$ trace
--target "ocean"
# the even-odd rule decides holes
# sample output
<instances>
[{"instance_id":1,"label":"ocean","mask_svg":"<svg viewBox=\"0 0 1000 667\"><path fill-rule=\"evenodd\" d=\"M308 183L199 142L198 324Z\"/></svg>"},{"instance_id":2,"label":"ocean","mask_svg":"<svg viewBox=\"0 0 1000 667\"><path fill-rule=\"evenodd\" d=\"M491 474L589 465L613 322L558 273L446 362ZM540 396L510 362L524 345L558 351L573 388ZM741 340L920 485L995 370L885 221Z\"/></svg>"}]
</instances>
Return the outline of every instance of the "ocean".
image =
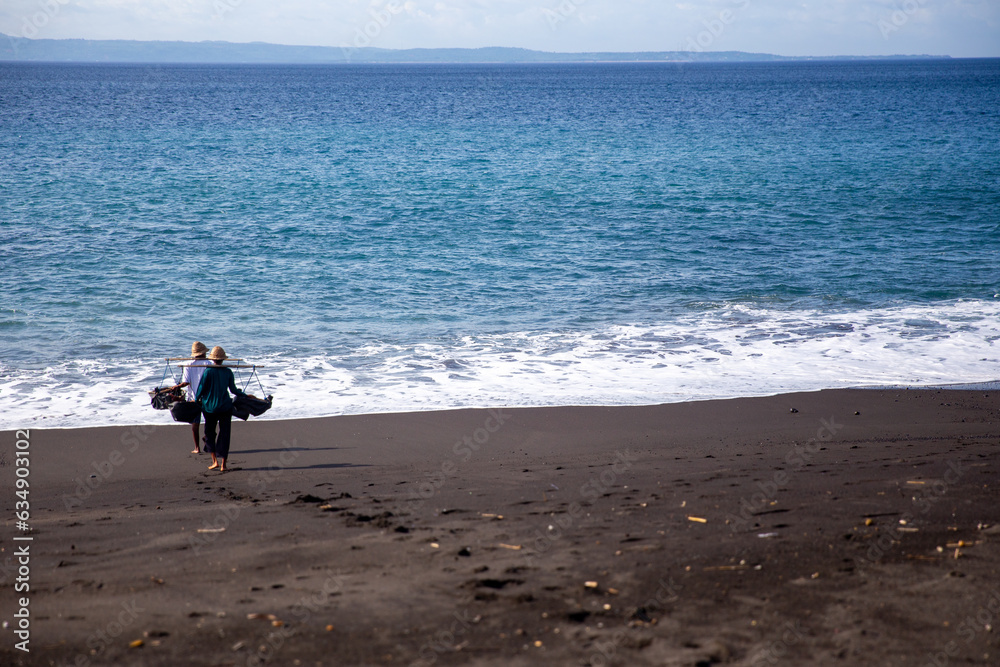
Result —
<instances>
[{"instance_id":1,"label":"ocean","mask_svg":"<svg viewBox=\"0 0 1000 667\"><path fill-rule=\"evenodd\" d=\"M180 375L164 359L185 356L196 339L260 367L246 390L275 395L267 419L473 407L648 404L856 386L915 386L988 382L1000 379L1000 60L713 64L226 66L0 64L0 429L173 422L149 406L148 390Z\"/></svg>"}]
</instances>

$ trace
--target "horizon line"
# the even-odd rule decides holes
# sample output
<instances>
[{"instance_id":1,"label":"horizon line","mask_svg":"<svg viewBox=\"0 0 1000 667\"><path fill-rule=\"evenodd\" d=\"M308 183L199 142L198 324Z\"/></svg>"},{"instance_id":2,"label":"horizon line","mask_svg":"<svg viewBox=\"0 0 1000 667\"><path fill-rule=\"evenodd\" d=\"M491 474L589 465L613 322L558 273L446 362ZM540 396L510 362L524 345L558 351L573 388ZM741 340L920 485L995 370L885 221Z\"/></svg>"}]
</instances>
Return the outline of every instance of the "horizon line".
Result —
<instances>
[{"instance_id":1,"label":"horizon line","mask_svg":"<svg viewBox=\"0 0 1000 667\"><path fill-rule=\"evenodd\" d=\"M424 46L397 48L343 45L286 44L262 41L238 42L223 40L208 40L160 39L146 40L117 38L99 39L83 37L47 38L33 38L0 32L0 36L10 39L37 43L42 42L68 42L72 41L95 42L110 42L140 44L184 44L195 45L214 44L240 46L265 46L308 49L327 49L357 52L401 53L411 51L467 51L506 50L558 56L671 54L712 55L735 54L762 56L789 59L838 59L842 58L865 59L917 58L938 59L996 59L1000 56L953 56L949 54L908 54L904 53L888 54L861 54L787 55L762 51L726 50L721 51L678 49L624 51L606 50L571 51L550 51L525 47L496 45L472 47L435 46L429 47Z\"/></svg>"}]
</instances>

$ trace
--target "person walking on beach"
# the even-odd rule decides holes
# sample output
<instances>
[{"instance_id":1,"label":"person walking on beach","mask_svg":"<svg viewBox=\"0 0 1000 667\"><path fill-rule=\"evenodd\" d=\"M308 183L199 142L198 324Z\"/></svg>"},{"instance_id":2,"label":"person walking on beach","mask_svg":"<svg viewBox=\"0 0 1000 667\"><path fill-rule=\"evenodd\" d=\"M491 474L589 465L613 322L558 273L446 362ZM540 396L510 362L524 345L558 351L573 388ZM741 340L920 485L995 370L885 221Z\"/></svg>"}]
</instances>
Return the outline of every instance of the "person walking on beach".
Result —
<instances>
[{"instance_id":1,"label":"person walking on beach","mask_svg":"<svg viewBox=\"0 0 1000 667\"><path fill-rule=\"evenodd\" d=\"M223 366L223 361L228 358L223 348L215 345L207 356L214 364L204 369L200 384L196 396L201 405L205 416L206 450L212 455L212 464L209 468L225 472L230 445L233 403L230 393L241 396L246 394L236 386L232 370Z\"/></svg>"},{"instance_id":2,"label":"person walking on beach","mask_svg":"<svg viewBox=\"0 0 1000 667\"><path fill-rule=\"evenodd\" d=\"M186 387L186 401L196 401L202 375L206 366L210 366L212 362L205 358L209 348L199 341L192 343L191 353L192 361L184 368L182 383L178 386L182 388ZM200 454L200 443L199 430L201 419L201 413L199 412L197 419L192 425L192 430L195 447L192 453Z\"/></svg>"}]
</instances>

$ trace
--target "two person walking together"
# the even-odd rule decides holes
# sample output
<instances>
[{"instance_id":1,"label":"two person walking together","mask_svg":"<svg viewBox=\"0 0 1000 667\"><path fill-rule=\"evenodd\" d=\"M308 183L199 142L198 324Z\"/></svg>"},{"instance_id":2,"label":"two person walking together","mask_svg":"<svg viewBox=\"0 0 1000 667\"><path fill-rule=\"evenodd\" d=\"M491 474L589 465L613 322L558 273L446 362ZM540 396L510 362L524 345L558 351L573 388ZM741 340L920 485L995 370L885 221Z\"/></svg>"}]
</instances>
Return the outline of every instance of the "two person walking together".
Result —
<instances>
[{"instance_id":1,"label":"two person walking together","mask_svg":"<svg viewBox=\"0 0 1000 667\"><path fill-rule=\"evenodd\" d=\"M225 471L230 446L233 403L230 395L245 396L244 392L237 387L232 370L222 365L228 357L222 347L216 346L209 351L205 345L196 341L191 348L192 362L185 367L181 387L186 387L186 400L199 402L205 419L204 450L212 455L211 470ZM196 449L191 453L199 453L199 420L191 425Z\"/></svg>"}]
</instances>

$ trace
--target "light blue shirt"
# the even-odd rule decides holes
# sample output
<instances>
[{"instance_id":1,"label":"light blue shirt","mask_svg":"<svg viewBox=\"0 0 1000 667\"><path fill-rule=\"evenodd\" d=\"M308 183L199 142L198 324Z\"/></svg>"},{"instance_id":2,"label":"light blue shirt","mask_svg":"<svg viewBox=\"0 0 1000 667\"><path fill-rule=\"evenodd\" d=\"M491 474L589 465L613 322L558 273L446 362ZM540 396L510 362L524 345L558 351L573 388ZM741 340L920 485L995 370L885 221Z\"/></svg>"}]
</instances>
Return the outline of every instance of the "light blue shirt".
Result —
<instances>
[{"instance_id":1,"label":"light blue shirt","mask_svg":"<svg viewBox=\"0 0 1000 667\"><path fill-rule=\"evenodd\" d=\"M190 385L186 389L186 401L195 401L204 369L207 366L211 366L213 362L207 359L194 359L184 368L182 382L186 382Z\"/></svg>"}]
</instances>

